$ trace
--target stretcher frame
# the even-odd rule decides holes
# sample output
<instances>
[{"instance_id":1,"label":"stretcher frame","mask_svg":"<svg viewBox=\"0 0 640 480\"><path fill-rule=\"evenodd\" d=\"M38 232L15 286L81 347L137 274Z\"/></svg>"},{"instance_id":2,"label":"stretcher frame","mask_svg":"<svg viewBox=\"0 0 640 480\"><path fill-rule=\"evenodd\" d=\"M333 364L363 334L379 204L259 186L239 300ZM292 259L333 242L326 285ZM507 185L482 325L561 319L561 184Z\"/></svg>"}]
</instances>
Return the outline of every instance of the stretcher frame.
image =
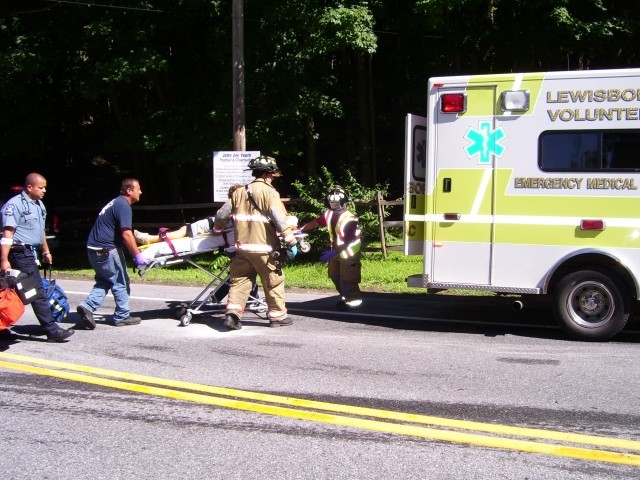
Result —
<instances>
[{"instance_id":1,"label":"stretcher frame","mask_svg":"<svg viewBox=\"0 0 640 480\"><path fill-rule=\"evenodd\" d=\"M230 286L230 274L231 260L235 252L230 252L226 249L219 249L228 258L228 262L216 272L205 268L197 263L192 259L193 253L156 257L148 264L139 270L140 277L144 277L151 269L186 264L193 266L210 276L211 280L198 294L192 301L182 303L172 309L173 316L180 321L181 326L188 326L195 315L207 315L224 313L227 302L216 299L216 294L225 286ZM264 300L257 295L258 289L254 286L245 306L245 310L259 314L267 312L267 305ZM214 250L205 252L198 252L197 255L215 252Z\"/></svg>"},{"instance_id":2,"label":"stretcher frame","mask_svg":"<svg viewBox=\"0 0 640 480\"><path fill-rule=\"evenodd\" d=\"M152 258L149 263L138 270L140 277L144 277L151 269L184 264L190 264L210 276L211 280L190 303L182 303L173 309L173 316L179 320L181 326L189 326L194 315L222 313L226 308L226 302L218 301L215 295L224 286L230 286L230 274L231 260L235 253L235 247L218 247L217 252L223 252L229 260L217 273L207 269L192 260L193 256L217 251L215 250L208 250L197 252L192 251L167 254ZM266 313L268 309L265 299L258 296L257 284L255 283L245 305L245 310L258 314ZM297 240L301 251L305 253L310 252L311 246L305 239L308 235L296 229L293 233ZM216 301L212 301L215 297Z\"/></svg>"}]
</instances>

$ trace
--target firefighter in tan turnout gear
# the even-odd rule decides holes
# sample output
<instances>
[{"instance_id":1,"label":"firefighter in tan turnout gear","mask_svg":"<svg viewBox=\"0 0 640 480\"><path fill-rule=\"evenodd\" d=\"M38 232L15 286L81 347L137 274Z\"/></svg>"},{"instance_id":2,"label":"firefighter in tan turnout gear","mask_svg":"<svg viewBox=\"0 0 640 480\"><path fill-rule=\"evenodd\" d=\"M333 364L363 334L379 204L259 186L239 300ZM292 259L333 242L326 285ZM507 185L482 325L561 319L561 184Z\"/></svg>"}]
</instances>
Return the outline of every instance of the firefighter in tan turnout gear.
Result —
<instances>
[{"instance_id":1,"label":"firefighter in tan turnout gear","mask_svg":"<svg viewBox=\"0 0 640 480\"><path fill-rule=\"evenodd\" d=\"M268 318L272 327L291 325L293 321L288 317L285 302L285 277L281 267L281 237L286 246L286 258L293 259L297 253L297 241L286 221L287 214L279 194L272 185L273 178L282 176L274 158L265 156L261 156L251 160L248 165L255 179L252 183L235 190L227 203L220 208L216 214L214 228L218 231L222 231L230 219L233 219L236 256L231 260L230 286L224 324L228 328L234 330L242 328L241 321L245 306L252 287L256 280L256 276L260 277L268 309Z\"/></svg>"}]
</instances>

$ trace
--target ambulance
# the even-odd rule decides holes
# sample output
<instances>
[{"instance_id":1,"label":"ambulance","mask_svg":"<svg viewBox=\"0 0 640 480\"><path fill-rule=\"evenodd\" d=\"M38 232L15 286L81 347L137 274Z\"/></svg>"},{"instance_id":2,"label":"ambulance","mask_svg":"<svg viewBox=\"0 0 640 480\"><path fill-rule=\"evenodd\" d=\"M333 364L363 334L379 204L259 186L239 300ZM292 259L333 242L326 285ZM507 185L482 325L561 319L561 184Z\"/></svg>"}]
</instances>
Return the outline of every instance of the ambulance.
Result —
<instances>
[{"instance_id":1,"label":"ambulance","mask_svg":"<svg viewBox=\"0 0 640 480\"><path fill-rule=\"evenodd\" d=\"M429 79L426 117L407 115L405 157L404 254L423 256L423 273L408 276L407 285L427 289L428 294L443 290L467 290L514 294L526 301L529 295L547 295L559 325L570 335L581 340L609 340L621 331L638 307L640 285L640 69L553 72L441 77Z\"/></svg>"}]
</instances>

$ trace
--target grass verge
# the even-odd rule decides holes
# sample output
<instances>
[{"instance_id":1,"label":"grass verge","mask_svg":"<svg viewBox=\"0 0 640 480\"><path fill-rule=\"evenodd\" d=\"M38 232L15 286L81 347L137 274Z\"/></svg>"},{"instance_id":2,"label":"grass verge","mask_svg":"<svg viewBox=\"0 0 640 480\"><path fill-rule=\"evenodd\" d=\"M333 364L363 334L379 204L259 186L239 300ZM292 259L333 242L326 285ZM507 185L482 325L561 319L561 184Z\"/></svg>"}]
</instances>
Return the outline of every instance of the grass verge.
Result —
<instances>
[{"instance_id":1,"label":"grass verge","mask_svg":"<svg viewBox=\"0 0 640 480\"><path fill-rule=\"evenodd\" d=\"M422 273L422 256L405 256L400 252L390 251L387 259L379 252L365 252L362 256L362 281L360 285L363 291L398 293L424 293L423 289L410 288L406 287L406 278L410 275ZM311 252L307 254L299 254L297 258L285 264L286 287L312 290L336 290L327 275L327 266L318 260L318 253ZM133 265L129 260L131 281L135 283L141 282L183 285L205 285L212 279L208 274L188 264L150 270L143 279L136 273L131 273ZM72 278L92 279L94 275L83 248L62 248L54 253L54 275ZM193 258L206 270L216 271L230 260L225 255L201 255Z\"/></svg>"}]
</instances>

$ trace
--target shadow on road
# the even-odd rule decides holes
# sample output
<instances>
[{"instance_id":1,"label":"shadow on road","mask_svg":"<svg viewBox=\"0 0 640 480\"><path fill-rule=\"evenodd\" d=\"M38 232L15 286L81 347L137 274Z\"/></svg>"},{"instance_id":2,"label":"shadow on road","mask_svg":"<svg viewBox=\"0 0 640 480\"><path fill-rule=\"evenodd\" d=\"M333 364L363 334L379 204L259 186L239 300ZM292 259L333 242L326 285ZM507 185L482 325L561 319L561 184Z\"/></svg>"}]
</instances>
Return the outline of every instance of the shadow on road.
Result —
<instances>
[{"instance_id":1,"label":"shadow on road","mask_svg":"<svg viewBox=\"0 0 640 480\"><path fill-rule=\"evenodd\" d=\"M559 327L554 318L549 302L541 297L496 296L414 295L371 293L365 295L362 309L349 312L336 311L335 305L339 297L335 296L300 302L286 302L290 313L350 323L357 323L394 329L447 332L456 332L489 336L512 335L537 338L564 340L571 340ZM640 343L640 335L629 327L611 341L629 343ZM513 303L517 301L522 302L522 306Z\"/></svg>"}]
</instances>

